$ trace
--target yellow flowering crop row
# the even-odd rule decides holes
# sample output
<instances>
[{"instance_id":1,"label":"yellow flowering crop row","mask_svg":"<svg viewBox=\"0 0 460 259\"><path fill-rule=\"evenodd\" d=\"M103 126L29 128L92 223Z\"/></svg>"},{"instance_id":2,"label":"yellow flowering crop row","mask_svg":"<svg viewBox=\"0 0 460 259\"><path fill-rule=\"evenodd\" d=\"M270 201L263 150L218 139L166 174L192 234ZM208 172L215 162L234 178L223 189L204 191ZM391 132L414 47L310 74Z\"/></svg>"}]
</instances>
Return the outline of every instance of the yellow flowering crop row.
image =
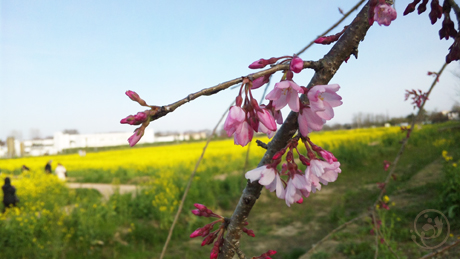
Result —
<instances>
[{"instance_id":1,"label":"yellow flowering crop row","mask_svg":"<svg viewBox=\"0 0 460 259\"><path fill-rule=\"evenodd\" d=\"M114 171L120 168L134 169L141 172L151 168L161 171L168 170L180 166L187 169L193 169L194 166L202 151L205 142L194 142L151 147L137 148L107 151L95 153L89 153L85 156L81 157L77 154L21 158L0 160L0 170L7 172L18 170L24 165L28 166L32 170L43 171L45 165L49 160L53 160L53 168L58 163L63 164L69 172L76 170L84 170L88 169L108 171ZM330 148L334 148L346 141L353 141L368 142L373 141L385 134L392 133L399 131L399 127L392 127L390 128L377 128L346 130L330 131L311 134L311 138L316 144L321 145L327 144ZM210 143L205 156L205 163L218 164L222 163L222 160L232 161L245 158L246 149L239 146L234 145L232 139L225 140L215 141ZM261 157L265 151L260 148L251 148L251 157ZM266 143L268 139L261 138Z\"/></svg>"}]
</instances>

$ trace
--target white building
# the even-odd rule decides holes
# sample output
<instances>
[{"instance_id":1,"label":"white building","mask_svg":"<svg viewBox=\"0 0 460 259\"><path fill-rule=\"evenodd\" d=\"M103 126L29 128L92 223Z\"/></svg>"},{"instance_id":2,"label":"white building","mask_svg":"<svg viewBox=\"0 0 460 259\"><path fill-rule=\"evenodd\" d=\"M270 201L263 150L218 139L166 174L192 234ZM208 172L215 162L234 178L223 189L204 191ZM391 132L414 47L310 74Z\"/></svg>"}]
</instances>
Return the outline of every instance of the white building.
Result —
<instances>
[{"instance_id":1,"label":"white building","mask_svg":"<svg viewBox=\"0 0 460 259\"><path fill-rule=\"evenodd\" d=\"M54 147L57 152L61 152L65 149L95 147L119 146L124 145L128 145L127 139L133 135L133 132L110 133L83 134L68 134L60 132L54 133ZM143 136L137 144L151 143L155 143L155 138L153 129L146 129Z\"/></svg>"},{"instance_id":2,"label":"white building","mask_svg":"<svg viewBox=\"0 0 460 259\"><path fill-rule=\"evenodd\" d=\"M24 141L23 144L24 150L23 148L24 155L37 156L56 154L57 152L54 145L54 139L52 138L45 138L47 139L42 139L28 140Z\"/></svg>"},{"instance_id":3,"label":"white building","mask_svg":"<svg viewBox=\"0 0 460 259\"><path fill-rule=\"evenodd\" d=\"M60 132L56 132L52 138L28 140L21 142L11 137L7 142L8 145L0 146L0 157L38 156L58 154L67 149L79 149L128 145L127 139L135 133L131 132L111 133L81 134L77 134ZM154 135L153 129L146 129L143 136L138 144L161 142L173 142L205 139L210 132L205 131L180 133L164 134Z\"/></svg>"}]
</instances>

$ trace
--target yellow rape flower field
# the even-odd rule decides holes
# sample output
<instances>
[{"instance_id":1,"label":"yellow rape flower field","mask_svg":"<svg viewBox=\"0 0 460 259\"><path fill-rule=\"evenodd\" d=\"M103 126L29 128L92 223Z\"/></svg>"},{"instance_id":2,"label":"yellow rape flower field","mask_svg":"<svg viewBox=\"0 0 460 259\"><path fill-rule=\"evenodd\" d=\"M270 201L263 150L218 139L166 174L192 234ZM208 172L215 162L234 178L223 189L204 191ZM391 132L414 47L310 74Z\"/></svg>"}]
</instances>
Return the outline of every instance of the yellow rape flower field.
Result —
<instances>
[{"instance_id":1,"label":"yellow rape flower field","mask_svg":"<svg viewBox=\"0 0 460 259\"><path fill-rule=\"evenodd\" d=\"M94 153L89 153L85 156L81 158L78 154L64 155L57 155L41 157L30 157L4 160L0 160L0 170L8 172L18 171L24 165L28 166L31 170L43 170L45 165L49 160L53 160L53 168L59 163L63 164L69 172L85 170L89 169L113 172L121 168L133 169L139 172L143 172L153 168L162 171L168 170L179 165L188 169L192 169L201 154L205 142L186 143L163 146L148 147L117 150ZM321 146L326 146L333 149L337 147L346 141L359 142L370 142L378 139L385 134L399 132L399 127L391 127L389 128L376 128L347 130L329 131L311 134L312 141ZM205 159L210 163L218 165L224 160L231 161L240 160L246 156L246 149L239 146L234 145L232 139L211 142L206 152ZM251 150L251 157L257 157L261 158L264 153L263 149L254 146ZM267 143L269 140L265 138L259 139ZM214 159L214 163L210 161Z\"/></svg>"}]
</instances>

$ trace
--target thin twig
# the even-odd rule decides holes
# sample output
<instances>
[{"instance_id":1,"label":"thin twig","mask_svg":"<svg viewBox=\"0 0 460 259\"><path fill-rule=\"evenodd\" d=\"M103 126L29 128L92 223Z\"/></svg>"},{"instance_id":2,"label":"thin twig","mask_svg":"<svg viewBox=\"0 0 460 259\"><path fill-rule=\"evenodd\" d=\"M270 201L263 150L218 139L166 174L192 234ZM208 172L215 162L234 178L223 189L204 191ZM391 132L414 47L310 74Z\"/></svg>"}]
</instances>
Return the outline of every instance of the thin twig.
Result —
<instances>
[{"instance_id":1,"label":"thin twig","mask_svg":"<svg viewBox=\"0 0 460 259\"><path fill-rule=\"evenodd\" d=\"M164 257L166 251L172 235L174 229L178 219L181 212L192 182L200 163L204 156L206 150L213 137L216 132L218 127L229 110L227 109L223 114L222 116L214 128L211 134L208 138L206 143L200 156L190 177L181 200L179 207L172 224L169 230L168 236L163 248L160 258L161 259ZM235 103L233 101L230 107Z\"/></svg>"},{"instance_id":2,"label":"thin twig","mask_svg":"<svg viewBox=\"0 0 460 259\"><path fill-rule=\"evenodd\" d=\"M246 173L248 165L249 160L249 156L251 144L253 142L249 142L247 148L246 156L245 161L244 167L243 168L243 172L241 186L241 191L244 187L244 183L247 181L245 177L244 176L245 172Z\"/></svg>"},{"instance_id":3,"label":"thin twig","mask_svg":"<svg viewBox=\"0 0 460 259\"><path fill-rule=\"evenodd\" d=\"M426 95L426 97L419 109L417 116L413 117L410 128L412 134L416 122L421 115L424 107L432 90L437 83L437 81L447 65L447 63L445 63L442 67L438 73ZM385 180L385 186L388 184L392 174L393 174L396 168L398 161L402 154L410 136L411 135L406 135L406 136L403 140L400 150L391 165L391 169ZM385 188L382 188L378 197L374 204L374 208L381 199L384 193Z\"/></svg>"},{"instance_id":4,"label":"thin twig","mask_svg":"<svg viewBox=\"0 0 460 259\"><path fill-rule=\"evenodd\" d=\"M320 37L325 36L339 25L353 12L358 9L360 5L364 3L367 0L362 0L359 2L351 9L345 14L343 16L340 20L333 25L327 30L323 33L317 37L312 41L305 47L296 54L297 55L299 55L306 51L307 49L313 45L315 40Z\"/></svg>"},{"instance_id":5,"label":"thin twig","mask_svg":"<svg viewBox=\"0 0 460 259\"><path fill-rule=\"evenodd\" d=\"M379 248L378 241L378 236L377 231L375 231L375 241L376 249L375 247L376 251L375 249L374 259L377 259L378 257ZM372 211L373 223L373 227L376 229L377 229L377 222L375 214L375 208L373 208Z\"/></svg>"},{"instance_id":6,"label":"thin twig","mask_svg":"<svg viewBox=\"0 0 460 259\"><path fill-rule=\"evenodd\" d=\"M256 140L257 145L265 149L268 149L268 145L260 140Z\"/></svg>"},{"instance_id":7,"label":"thin twig","mask_svg":"<svg viewBox=\"0 0 460 259\"><path fill-rule=\"evenodd\" d=\"M314 252L316 248L320 246L321 244L327 240L335 233L341 230L352 223L360 219L365 217L365 215L364 215L357 217L339 226L330 232L318 242L315 244L313 246L304 256L308 255Z\"/></svg>"},{"instance_id":8,"label":"thin twig","mask_svg":"<svg viewBox=\"0 0 460 259\"><path fill-rule=\"evenodd\" d=\"M391 247L390 245L384 237L379 229L376 226L376 231L377 229L376 233L378 233L377 236L381 236L384 241L384 242L392 254L398 259L399 259L399 257L394 251Z\"/></svg>"},{"instance_id":9,"label":"thin twig","mask_svg":"<svg viewBox=\"0 0 460 259\"><path fill-rule=\"evenodd\" d=\"M430 88L426 94L426 98L424 100L422 104L419 108L417 115L413 117L410 128L411 135L413 130L416 122L421 115L424 107L432 90L437 83L437 81L447 65L447 63L445 63L437 74L437 75L432 84ZM402 155L410 136L408 133L403 140L399 151L392 164L391 165L391 169L386 178L384 182L385 186L386 187L390 180L395 170L399 160ZM375 213L376 206L381 199L385 191L385 188L382 188L380 192L378 197L374 203L372 207L372 211L374 216L374 227L376 222ZM378 255L378 239L376 239L376 247L375 259Z\"/></svg>"},{"instance_id":10,"label":"thin twig","mask_svg":"<svg viewBox=\"0 0 460 259\"><path fill-rule=\"evenodd\" d=\"M432 258L432 257L444 252L445 251L454 247L460 244L460 240L457 240L457 241L445 247L440 250L435 251L420 258L418 259L425 259Z\"/></svg>"},{"instance_id":11,"label":"thin twig","mask_svg":"<svg viewBox=\"0 0 460 259\"><path fill-rule=\"evenodd\" d=\"M150 112L151 118L151 122L166 115L181 106L201 96L210 96L230 87L231 86L242 82L244 77L240 77L232 80L221 83L215 86L203 89L195 93L190 94L186 97L180 100L168 105L159 107L157 106L155 111ZM289 70L289 64L282 64L280 65L276 65L268 69L247 75L246 77L250 77L254 79L282 70ZM314 61L304 61L304 68L311 68L316 71L321 68L321 63Z\"/></svg>"},{"instance_id":12,"label":"thin twig","mask_svg":"<svg viewBox=\"0 0 460 259\"><path fill-rule=\"evenodd\" d=\"M264 89L264 91L260 100L260 103L262 103L265 97L267 91L270 85L271 79L273 75L270 75L269 79Z\"/></svg>"}]
</instances>

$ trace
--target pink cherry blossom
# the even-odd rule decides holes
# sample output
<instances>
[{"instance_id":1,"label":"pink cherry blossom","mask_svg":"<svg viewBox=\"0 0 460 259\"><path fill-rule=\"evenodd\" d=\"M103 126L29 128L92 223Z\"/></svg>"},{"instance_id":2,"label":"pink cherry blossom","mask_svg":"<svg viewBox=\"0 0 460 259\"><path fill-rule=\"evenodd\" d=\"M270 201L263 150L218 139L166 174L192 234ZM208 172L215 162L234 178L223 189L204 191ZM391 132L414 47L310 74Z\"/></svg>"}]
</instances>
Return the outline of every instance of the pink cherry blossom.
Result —
<instances>
[{"instance_id":1,"label":"pink cherry blossom","mask_svg":"<svg viewBox=\"0 0 460 259\"><path fill-rule=\"evenodd\" d=\"M229 111L228 115L224 124L224 129L229 137L233 135L238 128L245 120L245 113L244 111L241 107L237 106L232 106Z\"/></svg>"},{"instance_id":2,"label":"pink cherry blossom","mask_svg":"<svg viewBox=\"0 0 460 259\"><path fill-rule=\"evenodd\" d=\"M290 66L290 70L295 73L300 73L302 71L303 67L303 60L300 58L296 56L291 61Z\"/></svg>"},{"instance_id":3,"label":"pink cherry blossom","mask_svg":"<svg viewBox=\"0 0 460 259\"><path fill-rule=\"evenodd\" d=\"M333 106L334 107L340 106L342 104L341 97L336 93L340 87L338 84L334 84L330 85L317 85L313 87L309 90L307 95L310 102L310 106L312 111L316 113L317 115L323 119L328 120L332 119L334 116Z\"/></svg>"},{"instance_id":4,"label":"pink cherry blossom","mask_svg":"<svg viewBox=\"0 0 460 259\"><path fill-rule=\"evenodd\" d=\"M234 134L234 143L237 145L245 146L251 141L253 137L254 131L247 121L242 121L244 122L240 124L236 130Z\"/></svg>"},{"instance_id":5,"label":"pink cherry blossom","mask_svg":"<svg viewBox=\"0 0 460 259\"><path fill-rule=\"evenodd\" d=\"M374 19L380 26L382 25L389 26L393 20L397 19L397 13L395 9L390 5L386 3L381 1L381 3L377 4L374 9Z\"/></svg>"},{"instance_id":6,"label":"pink cherry blossom","mask_svg":"<svg viewBox=\"0 0 460 259\"><path fill-rule=\"evenodd\" d=\"M259 184L264 185L271 192L276 191L277 198L284 199L285 197L285 192L283 184L281 179L276 169L266 165L261 167L260 167L247 172L244 177L252 182L258 180Z\"/></svg>"},{"instance_id":7,"label":"pink cherry blossom","mask_svg":"<svg viewBox=\"0 0 460 259\"><path fill-rule=\"evenodd\" d=\"M141 129L136 129L134 133L131 137L128 138L128 142L131 147L132 147L137 144L142 137L144 133L144 132L143 128L139 128Z\"/></svg>"},{"instance_id":8,"label":"pink cherry blossom","mask_svg":"<svg viewBox=\"0 0 460 259\"><path fill-rule=\"evenodd\" d=\"M304 136L306 136L312 131L320 131L322 128L325 122L325 120L321 118L314 112L309 108L303 108L299 114L298 115L298 119L299 129L300 133Z\"/></svg>"},{"instance_id":9,"label":"pink cherry blossom","mask_svg":"<svg viewBox=\"0 0 460 259\"><path fill-rule=\"evenodd\" d=\"M276 123L280 125L283 124L283 118L282 114L280 110L275 110L274 113L274 117L276 121Z\"/></svg>"},{"instance_id":10,"label":"pink cherry blossom","mask_svg":"<svg viewBox=\"0 0 460 259\"><path fill-rule=\"evenodd\" d=\"M261 109L261 111L257 111L257 115L259 122L263 124L266 128L272 131L276 131L277 127L275 120L273 116L269 110L265 109Z\"/></svg>"},{"instance_id":11,"label":"pink cherry blossom","mask_svg":"<svg viewBox=\"0 0 460 259\"><path fill-rule=\"evenodd\" d=\"M316 192L316 189L321 190L321 186L320 183L326 185L330 182L334 182L337 178L339 173L341 173L340 162L334 162L330 165L328 162L315 159L310 160L310 166L308 166L305 172L305 177L307 184L307 191L312 192Z\"/></svg>"},{"instance_id":12,"label":"pink cherry blossom","mask_svg":"<svg viewBox=\"0 0 460 259\"><path fill-rule=\"evenodd\" d=\"M273 131L269 129L266 127L265 126L265 125L260 122L259 123L258 128L258 132L261 132L266 134L270 139L274 136L276 131Z\"/></svg>"},{"instance_id":13,"label":"pink cherry blossom","mask_svg":"<svg viewBox=\"0 0 460 259\"><path fill-rule=\"evenodd\" d=\"M302 197L302 195L306 197L310 196L309 195L309 191L307 189L307 182L304 176L299 174L294 174L292 178L290 178L286 188L285 199L287 206L289 206L294 203L299 201Z\"/></svg>"},{"instance_id":14,"label":"pink cherry blossom","mask_svg":"<svg viewBox=\"0 0 460 259\"><path fill-rule=\"evenodd\" d=\"M298 93L303 93L303 89L294 82L290 80L284 80L276 84L274 89L267 95L265 99L272 100L275 110L279 110L288 105L292 111L297 112L299 111L300 105L299 97Z\"/></svg>"}]
</instances>

